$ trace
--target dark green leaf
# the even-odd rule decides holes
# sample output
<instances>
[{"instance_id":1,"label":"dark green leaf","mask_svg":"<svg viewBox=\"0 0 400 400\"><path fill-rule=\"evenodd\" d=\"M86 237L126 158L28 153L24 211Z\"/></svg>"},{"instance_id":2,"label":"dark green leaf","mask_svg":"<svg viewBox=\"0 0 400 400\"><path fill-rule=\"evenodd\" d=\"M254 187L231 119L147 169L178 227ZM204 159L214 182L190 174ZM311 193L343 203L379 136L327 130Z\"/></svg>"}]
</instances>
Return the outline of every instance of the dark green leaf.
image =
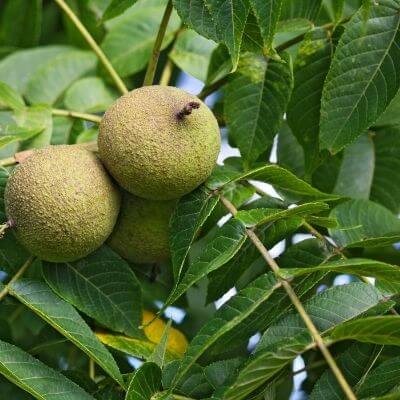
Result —
<instances>
[{"instance_id":1,"label":"dark green leaf","mask_svg":"<svg viewBox=\"0 0 400 400\"><path fill-rule=\"evenodd\" d=\"M13 383L31 394L38 400L49 399L60 400L64 400L67 393L69 400L93 400L95 399L82 389L63 375L48 367L44 364L23 351L17 347L0 340L0 373Z\"/></svg>"},{"instance_id":2,"label":"dark green leaf","mask_svg":"<svg viewBox=\"0 0 400 400\"><path fill-rule=\"evenodd\" d=\"M177 282L179 281L188 252L200 229L217 204L219 199L218 196L215 196L203 186L180 199L171 218L170 226L171 228L170 239L170 243L172 258L172 262L175 280Z\"/></svg>"},{"instance_id":3,"label":"dark green leaf","mask_svg":"<svg viewBox=\"0 0 400 400\"><path fill-rule=\"evenodd\" d=\"M341 260L331 262L327 262L317 266L302 268L297 268L281 269L280 274L286 278L295 278L295 277L311 273L317 271L330 271L332 272L350 274L360 276L371 276L394 283L400 283L400 267L373 260L358 258L353 258L349 259Z\"/></svg>"},{"instance_id":4,"label":"dark green leaf","mask_svg":"<svg viewBox=\"0 0 400 400\"><path fill-rule=\"evenodd\" d=\"M30 255L27 250L23 247L19 243L12 232L8 231L5 235L0 241L0 270L9 274L14 275L22 266L26 262ZM4 211L3 209L1 214L3 219L2 223L6 222Z\"/></svg>"},{"instance_id":5,"label":"dark green leaf","mask_svg":"<svg viewBox=\"0 0 400 400\"><path fill-rule=\"evenodd\" d=\"M391 393L383 396L375 397L371 397L365 398L362 400L399 400L400 398L400 393L398 392L394 392L396 393Z\"/></svg>"},{"instance_id":6,"label":"dark green leaf","mask_svg":"<svg viewBox=\"0 0 400 400\"><path fill-rule=\"evenodd\" d=\"M204 368L197 364L195 364L181 380L174 391L181 393L190 398L197 398L206 399L212 392L212 387L206 377ZM163 370L162 382L165 389L169 389L171 387L172 381L179 367L180 363L176 361L167 365Z\"/></svg>"},{"instance_id":7,"label":"dark green leaf","mask_svg":"<svg viewBox=\"0 0 400 400\"><path fill-rule=\"evenodd\" d=\"M215 238L207 245L198 258L192 261L187 270L180 283L176 285L166 302L164 307L172 304L192 286L202 278L211 272L216 270L228 262L239 250L247 238L244 225L238 220L232 219L220 228Z\"/></svg>"},{"instance_id":8,"label":"dark green leaf","mask_svg":"<svg viewBox=\"0 0 400 400\"><path fill-rule=\"evenodd\" d=\"M369 128L385 110L397 92L400 86L400 80L395 65L400 59L398 48L400 37L399 29L400 19L400 5L398 0L380 0L379 4L371 1L366 20L365 15L366 11L362 8L348 23L336 50L326 81L322 97L320 131L321 148L335 153L352 142Z\"/></svg>"},{"instance_id":9,"label":"dark green leaf","mask_svg":"<svg viewBox=\"0 0 400 400\"><path fill-rule=\"evenodd\" d=\"M228 48L232 61L233 69L236 69L239 58L240 49L248 15L250 10L248 0L194 0L189 2L185 0L174 0L174 5L180 16L185 23L201 35L218 42L224 43Z\"/></svg>"},{"instance_id":10,"label":"dark green leaf","mask_svg":"<svg viewBox=\"0 0 400 400\"><path fill-rule=\"evenodd\" d=\"M400 318L397 316L383 316L369 317L350 321L335 328L331 333L330 338L335 341L344 340L355 340L366 343L400 346Z\"/></svg>"},{"instance_id":11,"label":"dark green leaf","mask_svg":"<svg viewBox=\"0 0 400 400\"><path fill-rule=\"evenodd\" d=\"M251 164L270 146L282 122L284 113L289 100L293 81L291 61L287 55L283 55L283 61L267 60L263 57L247 53L241 58L237 72L226 87L224 111L226 121L230 134L240 151L245 162Z\"/></svg>"},{"instance_id":12,"label":"dark green leaf","mask_svg":"<svg viewBox=\"0 0 400 400\"><path fill-rule=\"evenodd\" d=\"M303 353L313 341L299 314L290 314L268 329L264 334L253 355L240 372L235 381L225 393L224 399L229 400L247 399L248 395L283 368L293 361L296 356ZM381 302L383 298L373 286L361 283L357 283L344 286L337 286L329 289L313 297L304 304L305 309L320 332L323 333L332 328L364 313Z\"/></svg>"},{"instance_id":13,"label":"dark green leaf","mask_svg":"<svg viewBox=\"0 0 400 400\"><path fill-rule=\"evenodd\" d=\"M215 24L219 39L226 45L231 56L233 68L236 69L239 58L241 44L247 18L249 14L250 8L247 0L205 0L206 4L209 8L211 16Z\"/></svg>"},{"instance_id":14,"label":"dark green leaf","mask_svg":"<svg viewBox=\"0 0 400 400\"><path fill-rule=\"evenodd\" d=\"M142 335L138 328L142 320L141 290L139 283L127 263L107 247L103 247L86 257L73 263L45 263L43 269L44 277L52 289L61 297L83 312L114 331L137 337Z\"/></svg>"},{"instance_id":15,"label":"dark green leaf","mask_svg":"<svg viewBox=\"0 0 400 400\"><path fill-rule=\"evenodd\" d=\"M398 185L394 185L393 182L397 182L400 178L400 127L389 128L389 127L377 131L373 141L375 149L375 167L371 191L371 200L381 204L397 214L400 212L400 189Z\"/></svg>"},{"instance_id":16,"label":"dark green leaf","mask_svg":"<svg viewBox=\"0 0 400 400\"><path fill-rule=\"evenodd\" d=\"M103 16L102 20L105 21L112 18L116 17L121 14L128 8L135 4L138 0L111 0L111 2L106 9L103 15Z\"/></svg>"},{"instance_id":17,"label":"dark green leaf","mask_svg":"<svg viewBox=\"0 0 400 400\"><path fill-rule=\"evenodd\" d=\"M232 377L236 375L238 368L243 362L243 358L234 358L220 361L207 365L204 369L205 374L208 380L212 385L216 389L227 383Z\"/></svg>"},{"instance_id":18,"label":"dark green leaf","mask_svg":"<svg viewBox=\"0 0 400 400\"><path fill-rule=\"evenodd\" d=\"M332 237L340 247L366 247L383 246L400 240L400 220L388 210L382 206L371 201L362 199L358 199L345 202L335 207L330 214L330 216L336 218L338 222L338 226L329 230Z\"/></svg>"},{"instance_id":19,"label":"dark green leaf","mask_svg":"<svg viewBox=\"0 0 400 400\"><path fill-rule=\"evenodd\" d=\"M335 193L354 198L361 198L368 199L370 194L375 165L374 144L371 137L368 134L358 137L357 140L344 150L343 157L336 183L334 190Z\"/></svg>"},{"instance_id":20,"label":"dark green leaf","mask_svg":"<svg viewBox=\"0 0 400 400\"><path fill-rule=\"evenodd\" d=\"M215 41L215 42L219 42L219 35L217 31L207 0L193 0L188 2L187 0L173 0L174 6L182 20L186 25L205 37Z\"/></svg>"},{"instance_id":21,"label":"dark green leaf","mask_svg":"<svg viewBox=\"0 0 400 400\"><path fill-rule=\"evenodd\" d=\"M233 257L231 261L209 275L209 283L207 293L207 302L216 301L225 293L234 286L239 279L251 265L255 261L260 258L260 254L251 241L247 241L239 252ZM294 216L293 218L277 221L271 225L261 227L256 230L256 234L267 248L271 248L280 241L298 229L304 223L303 219Z\"/></svg>"},{"instance_id":22,"label":"dark green leaf","mask_svg":"<svg viewBox=\"0 0 400 400\"><path fill-rule=\"evenodd\" d=\"M357 395L361 398L377 396L384 394L388 392L396 386L398 385L400 377L400 371L399 367L400 363L400 357L394 357L394 358L387 360L383 362L377 367L370 372L363 381L359 387L357 391Z\"/></svg>"},{"instance_id":23,"label":"dark green leaf","mask_svg":"<svg viewBox=\"0 0 400 400\"><path fill-rule=\"evenodd\" d=\"M303 19L308 20L311 25L318 15L321 4L321 0L283 0L281 12L281 21L290 20L296 20Z\"/></svg>"},{"instance_id":24,"label":"dark green leaf","mask_svg":"<svg viewBox=\"0 0 400 400\"><path fill-rule=\"evenodd\" d=\"M2 376L0 376L0 391L5 398L11 399L26 400L30 400L35 399L28 392L24 391L14 384L7 380Z\"/></svg>"},{"instance_id":25,"label":"dark green leaf","mask_svg":"<svg viewBox=\"0 0 400 400\"><path fill-rule=\"evenodd\" d=\"M320 12L319 19L321 19L321 15L322 13L322 17L326 17L327 18L326 22L339 22L342 17L344 9L345 1L346 0L324 0L322 3L322 7Z\"/></svg>"},{"instance_id":26,"label":"dark green leaf","mask_svg":"<svg viewBox=\"0 0 400 400\"><path fill-rule=\"evenodd\" d=\"M215 168L212 174L207 180L206 185L212 190L218 189L231 182L250 179L265 182L270 184L278 189L281 189L295 196L304 196L316 198L333 200L338 198L338 196L324 193L316 189L287 170L277 165L270 164L245 172L241 172L229 166L219 166Z\"/></svg>"},{"instance_id":27,"label":"dark green leaf","mask_svg":"<svg viewBox=\"0 0 400 400\"><path fill-rule=\"evenodd\" d=\"M156 364L152 362L146 362L135 372L130 382L128 390L126 396L125 400L151 400L154 394L158 392L162 389L161 384L161 371L160 367Z\"/></svg>"},{"instance_id":28,"label":"dark green leaf","mask_svg":"<svg viewBox=\"0 0 400 400\"><path fill-rule=\"evenodd\" d=\"M280 15L283 0L250 0L250 4L253 11L259 23L260 29L264 43L264 53L267 55L273 54L273 43L275 32Z\"/></svg>"},{"instance_id":29,"label":"dark green leaf","mask_svg":"<svg viewBox=\"0 0 400 400\"><path fill-rule=\"evenodd\" d=\"M219 340L228 332L234 329L265 303L274 291L279 285L272 273L261 276L244 289L242 290L220 309L216 313L214 317L201 329L191 342L181 363L180 368L175 378L175 384L188 372L191 367L210 347L214 343Z\"/></svg>"},{"instance_id":30,"label":"dark green leaf","mask_svg":"<svg viewBox=\"0 0 400 400\"><path fill-rule=\"evenodd\" d=\"M305 177L305 160L304 151L302 147L299 143L297 139L293 134L291 130L286 121L282 125L278 135L277 154L277 163L282 167L290 171L299 177Z\"/></svg>"},{"instance_id":31,"label":"dark green leaf","mask_svg":"<svg viewBox=\"0 0 400 400\"><path fill-rule=\"evenodd\" d=\"M399 125L400 123L400 94L396 94L396 95L391 102L384 112L378 119L374 125L378 126L379 127L385 127Z\"/></svg>"},{"instance_id":32,"label":"dark green leaf","mask_svg":"<svg viewBox=\"0 0 400 400\"><path fill-rule=\"evenodd\" d=\"M234 216L248 227L259 226L268 223L270 223L283 218L288 218L294 216L303 216L328 210L329 206L325 203L321 202L314 202L310 203L306 203L289 209L284 210L268 208L257 208L249 210L241 210Z\"/></svg>"},{"instance_id":33,"label":"dark green leaf","mask_svg":"<svg viewBox=\"0 0 400 400\"><path fill-rule=\"evenodd\" d=\"M28 47L34 45L38 42L41 30L42 14L42 0L29 0L28 2L24 0L6 0L1 13L0 24L0 43L11 46L20 47Z\"/></svg>"},{"instance_id":34,"label":"dark green leaf","mask_svg":"<svg viewBox=\"0 0 400 400\"><path fill-rule=\"evenodd\" d=\"M304 240L291 246L282 254L277 258L277 262L281 269L302 268L312 265L316 266L327 261L332 255L328 248L318 240L313 238Z\"/></svg>"},{"instance_id":35,"label":"dark green leaf","mask_svg":"<svg viewBox=\"0 0 400 400\"><path fill-rule=\"evenodd\" d=\"M283 289L277 289L271 296L260 308L256 310L242 323L237 326L234 330L230 331L214 344L203 357L209 362L218 359L225 358L230 349L238 348L241 343L247 347L249 338L256 333L264 331L279 318L287 314L292 307L291 302L286 293ZM294 282L293 287L299 298L310 294L310 292L321 279L324 275L318 272Z\"/></svg>"},{"instance_id":36,"label":"dark green leaf","mask_svg":"<svg viewBox=\"0 0 400 400\"><path fill-rule=\"evenodd\" d=\"M357 343L352 345L345 351L336 358L337 364L350 386L353 387L358 383L359 383L375 362L380 353L382 346L361 343ZM335 400L345 396L340 386L331 370L327 369L322 375L315 385L309 398L311 400L317 400L321 399L328 400Z\"/></svg>"},{"instance_id":37,"label":"dark green leaf","mask_svg":"<svg viewBox=\"0 0 400 400\"><path fill-rule=\"evenodd\" d=\"M71 341L95 361L114 379L119 383L123 385L123 380L117 365L112 357L105 347L101 344L76 310L68 303L61 299L56 295L43 283L39 281L24 279L19 279L10 286L10 293L33 311Z\"/></svg>"},{"instance_id":38,"label":"dark green leaf","mask_svg":"<svg viewBox=\"0 0 400 400\"><path fill-rule=\"evenodd\" d=\"M307 171L311 171L316 166L319 149L318 140L322 88L329 68L333 51L333 46L332 39L326 30L322 29L317 29L308 34L299 50L294 67L294 86L287 113L287 118L289 126L304 150L307 167Z\"/></svg>"},{"instance_id":39,"label":"dark green leaf","mask_svg":"<svg viewBox=\"0 0 400 400\"><path fill-rule=\"evenodd\" d=\"M209 85L214 83L225 77L229 74L232 69L232 63L230 58L229 53L225 45L221 44L213 51L211 56L210 63L207 72L207 76L206 83Z\"/></svg>"}]
</instances>

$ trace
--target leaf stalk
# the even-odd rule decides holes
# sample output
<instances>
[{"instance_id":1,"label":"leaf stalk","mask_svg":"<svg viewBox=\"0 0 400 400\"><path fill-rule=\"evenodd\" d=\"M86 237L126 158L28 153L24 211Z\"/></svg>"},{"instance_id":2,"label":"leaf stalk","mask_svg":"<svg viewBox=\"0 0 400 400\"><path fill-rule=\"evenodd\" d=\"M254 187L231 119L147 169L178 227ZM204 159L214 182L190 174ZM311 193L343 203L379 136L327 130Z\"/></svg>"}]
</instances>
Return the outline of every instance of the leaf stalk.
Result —
<instances>
[{"instance_id":1,"label":"leaf stalk","mask_svg":"<svg viewBox=\"0 0 400 400\"><path fill-rule=\"evenodd\" d=\"M3 289L0 293L0 301L9 293L10 287L13 283L19 279L25 272L28 269L35 259L35 257L34 256L30 256L24 263L21 267L8 283Z\"/></svg>"},{"instance_id":2,"label":"leaf stalk","mask_svg":"<svg viewBox=\"0 0 400 400\"><path fill-rule=\"evenodd\" d=\"M108 72L115 83L116 87L119 89L122 94L128 93L128 90L124 83L102 50L98 45L89 32L74 13L64 0L54 0L65 13L68 17L73 23L86 41L89 45L105 68Z\"/></svg>"},{"instance_id":3,"label":"leaf stalk","mask_svg":"<svg viewBox=\"0 0 400 400\"><path fill-rule=\"evenodd\" d=\"M153 84L155 74L157 67L160 54L161 50L162 43L166 33L167 28L173 8L172 0L169 0L164 13L155 42L153 47L151 59L150 59L144 80L143 86L148 86Z\"/></svg>"},{"instance_id":4,"label":"leaf stalk","mask_svg":"<svg viewBox=\"0 0 400 400\"><path fill-rule=\"evenodd\" d=\"M324 357L342 389L348 399L349 400L357 400L357 399L346 379L336 363L324 341L301 302L294 290L288 281L282 279L279 275L280 268L267 249L252 229L246 229L246 234L256 247L273 272L281 282L284 289L288 295L292 303L295 307ZM237 210L233 204L228 199L221 195L220 200L233 217L237 214Z\"/></svg>"},{"instance_id":5,"label":"leaf stalk","mask_svg":"<svg viewBox=\"0 0 400 400\"><path fill-rule=\"evenodd\" d=\"M92 114L78 112L74 111L58 109L52 109L52 114L56 116L61 116L70 117L74 118L81 119L99 124L101 122L102 118L103 117Z\"/></svg>"}]
</instances>

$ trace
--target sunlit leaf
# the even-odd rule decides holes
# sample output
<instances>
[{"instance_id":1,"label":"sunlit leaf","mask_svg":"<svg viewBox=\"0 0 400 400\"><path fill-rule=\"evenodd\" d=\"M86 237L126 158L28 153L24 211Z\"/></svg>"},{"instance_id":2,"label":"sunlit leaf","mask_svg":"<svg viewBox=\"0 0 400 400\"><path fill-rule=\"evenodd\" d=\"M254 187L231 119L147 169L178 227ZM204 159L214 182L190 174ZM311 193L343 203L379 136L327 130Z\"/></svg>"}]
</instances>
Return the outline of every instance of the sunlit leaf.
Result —
<instances>
[{"instance_id":1,"label":"sunlit leaf","mask_svg":"<svg viewBox=\"0 0 400 400\"><path fill-rule=\"evenodd\" d=\"M12 109L22 109L25 105L24 101L20 94L15 91L15 90L5 83L4 82L0 82L0 106L3 106L8 107Z\"/></svg>"},{"instance_id":2,"label":"sunlit leaf","mask_svg":"<svg viewBox=\"0 0 400 400\"><path fill-rule=\"evenodd\" d=\"M12 382L29 393L38 400L49 399L60 400L64 400L67 392L69 400L93 400L95 399L77 385L68 379L62 374L48 367L44 364L27 353L17 347L0 340L0 373Z\"/></svg>"},{"instance_id":3,"label":"sunlit leaf","mask_svg":"<svg viewBox=\"0 0 400 400\"><path fill-rule=\"evenodd\" d=\"M186 30L179 34L173 48L169 54L169 56L175 64L185 72L202 81L205 82L207 77L207 71L210 63L211 55L216 46L216 43L201 36L192 30Z\"/></svg>"},{"instance_id":4,"label":"sunlit leaf","mask_svg":"<svg viewBox=\"0 0 400 400\"><path fill-rule=\"evenodd\" d=\"M400 6L398 0L380 0L379 3L368 1L369 6L367 10L363 8L359 10L347 24L336 51L325 83L321 105L320 140L322 149L327 149L334 154L349 144L368 129L385 110L397 92L400 86L400 77L395 66L400 60L399 42Z\"/></svg>"},{"instance_id":5,"label":"sunlit leaf","mask_svg":"<svg viewBox=\"0 0 400 400\"><path fill-rule=\"evenodd\" d=\"M345 202L335 207L330 214L330 216L336 218L338 222L338 227L330 229L330 234L340 247L367 247L382 246L400 241L400 220L388 210L382 206L371 201L362 199L358 199Z\"/></svg>"},{"instance_id":6,"label":"sunlit leaf","mask_svg":"<svg viewBox=\"0 0 400 400\"><path fill-rule=\"evenodd\" d=\"M252 356L241 370L235 380L225 392L224 399L235 400L246 399L248 395L290 363L297 355L302 354L313 341L299 314L291 314L274 324L265 332ZM377 290L370 285L362 283L333 287L313 297L304 304L305 309L320 332L324 333L330 329L362 314L378 304L383 299Z\"/></svg>"},{"instance_id":7,"label":"sunlit leaf","mask_svg":"<svg viewBox=\"0 0 400 400\"><path fill-rule=\"evenodd\" d=\"M20 279L12 284L10 288L11 294L52 326L70 340L90 357L94 359L107 373L119 383L123 385L123 380L117 365L111 355L96 337L75 309L68 303L61 299L56 295L43 283L39 281L26 279Z\"/></svg>"},{"instance_id":8,"label":"sunlit leaf","mask_svg":"<svg viewBox=\"0 0 400 400\"><path fill-rule=\"evenodd\" d=\"M285 54L282 61L266 60L262 56L246 53L241 59L237 71L225 89L225 96L224 113L230 135L241 152L243 159L250 164L256 160L271 144L283 120L283 116L289 101L293 81L291 59Z\"/></svg>"},{"instance_id":9,"label":"sunlit leaf","mask_svg":"<svg viewBox=\"0 0 400 400\"><path fill-rule=\"evenodd\" d=\"M115 20L105 37L101 45L103 50L117 71L122 77L126 77L143 69L148 63L164 11L166 3L165 1L159 1L154 3L137 3L131 10ZM174 12L169 22L165 36L162 45L162 49L168 46L173 38L175 32L179 29L180 23L178 16Z\"/></svg>"},{"instance_id":10,"label":"sunlit leaf","mask_svg":"<svg viewBox=\"0 0 400 400\"><path fill-rule=\"evenodd\" d=\"M170 238L173 270L176 283L180 278L185 260L188 254L190 247L199 231L199 230L218 202L218 196L215 195L202 186L179 200L171 219L170 225L171 229Z\"/></svg>"},{"instance_id":11,"label":"sunlit leaf","mask_svg":"<svg viewBox=\"0 0 400 400\"><path fill-rule=\"evenodd\" d=\"M152 362L146 362L135 372L130 382L126 396L125 400L151 400L153 397L153 395L162 389L161 384L161 371L160 367L156 364Z\"/></svg>"},{"instance_id":12,"label":"sunlit leaf","mask_svg":"<svg viewBox=\"0 0 400 400\"><path fill-rule=\"evenodd\" d=\"M115 101L118 96L113 90L106 86L104 82L98 78L92 77L90 78L84 78L75 82L67 91L65 95L64 102L67 108L71 110L78 110L82 112L90 112L92 113L104 111Z\"/></svg>"},{"instance_id":13,"label":"sunlit leaf","mask_svg":"<svg viewBox=\"0 0 400 400\"><path fill-rule=\"evenodd\" d=\"M185 274L180 282L175 287L166 302L164 307L172 304L192 286L202 278L211 272L216 270L229 261L239 250L245 241L247 237L245 233L245 226L239 221L233 219L220 228L218 234L205 248L200 256L191 262Z\"/></svg>"},{"instance_id":14,"label":"sunlit leaf","mask_svg":"<svg viewBox=\"0 0 400 400\"><path fill-rule=\"evenodd\" d=\"M130 336L140 337L142 334L138 327L141 323L142 317L141 291L139 283L131 269L125 261L107 247L103 247L81 260L71 263L45 263L43 270L44 277L52 289L61 297L83 312L114 331L124 333Z\"/></svg>"}]
</instances>

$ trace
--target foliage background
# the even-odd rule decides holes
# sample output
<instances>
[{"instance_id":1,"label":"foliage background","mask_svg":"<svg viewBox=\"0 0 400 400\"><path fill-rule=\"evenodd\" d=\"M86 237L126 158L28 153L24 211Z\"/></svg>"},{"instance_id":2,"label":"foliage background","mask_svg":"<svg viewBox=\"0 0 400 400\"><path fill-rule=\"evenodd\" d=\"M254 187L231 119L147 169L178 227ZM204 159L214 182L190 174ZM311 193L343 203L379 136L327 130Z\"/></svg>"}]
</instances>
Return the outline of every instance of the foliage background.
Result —
<instances>
[{"instance_id":1,"label":"foliage background","mask_svg":"<svg viewBox=\"0 0 400 400\"><path fill-rule=\"evenodd\" d=\"M400 161L400 76L400 0L173 0L87 0L67 2L114 67L121 80L102 64L78 27L62 9L63 0L4 0L0 5L0 190L4 189L16 152L58 144L81 144L96 141L97 125L102 113L125 90L142 86L155 64L150 61L164 13L172 3L174 8L167 24L154 81L162 84L183 85L182 72L202 82L199 95L212 107L221 127L225 151L233 154L217 167L205 184L180 200L171 221L171 261L155 268L129 264L106 246L76 263L50 264L30 257L8 230L0 243L0 394L13 399L168 399L289 399L299 374L293 373L293 362L301 356L307 372L300 394L309 399L398 399L400 327L397 306L400 285L399 254L394 244L400 242L400 191L399 187ZM164 324L154 341L140 328L143 310L160 310L191 340L185 355L183 343L171 344L173 329ZM233 287L228 303L219 300Z\"/></svg>"}]
</instances>

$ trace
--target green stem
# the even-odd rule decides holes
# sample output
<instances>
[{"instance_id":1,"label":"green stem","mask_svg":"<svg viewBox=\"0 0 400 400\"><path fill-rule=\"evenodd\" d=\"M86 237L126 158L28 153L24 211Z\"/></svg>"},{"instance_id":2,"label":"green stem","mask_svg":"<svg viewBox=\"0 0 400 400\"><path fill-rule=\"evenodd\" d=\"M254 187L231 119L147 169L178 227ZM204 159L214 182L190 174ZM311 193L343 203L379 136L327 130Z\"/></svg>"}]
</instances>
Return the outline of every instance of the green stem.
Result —
<instances>
[{"instance_id":1,"label":"green stem","mask_svg":"<svg viewBox=\"0 0 400 400\"><path fill-rule=\"evenodd\" d=\"M73 118L81 119L93 122L98 124L102 121L102 117L92 114L78 112L66 110L56 109L52 109L52 114L58 116L72 117Z\"/></svg>"},{"instance_id":2,"label":"green stem","mask_svg":"<svg viewBox=\"0 0 400 400\"><path fill-rule=\"evenodd\" d=\"M94 382L95 378L95 364L93 360L94 359L89 358L89 376Z\"/></svg>"},{"instance_id":3,"label":"green stem","mask_svg":"<svg viewBox=\"0 0 400 400\"><path fill-rule=\"evenodd\" d=\"M169 0L164 13L159 29L154 45L151 58L149 62L143 84L144 86L148 86L153 84L155 74L157 67L158 62L162 44L167 28L173 8L172 0Z\"/></svg>"},{"instance_id":4,"label":"green stem","mask_svg":"<svg viewBox=\"0 0 400 400\"><path fill-rule=\"evenodd\" d=\"M228 76L226 76L216 81L210 85L206 85L197 96L199 99L203 100L207 97L214 92L218 90L227 82L228 78Z\"/></svg>"},{"instance_id":5,"label":"green stem","mask_svg":"<svg viewBox=\"0 0 400 400\"><path fill-rule=\"evenodd\" d=\"M208 96L222 87L227 81L227 75L212 84L204 87L197 97L203 100ZM283 51L292 46L302 41L307 33L303 33L287 41L276 47L276 51L279 52ZM326 29L330 29L334 28L337 24L331 23L327 23L329 24L322 25L321 28ZM339 23L346 23L350 18L346 18Z\"/></svg>"},{"instance_id":6,"label":"green stem","mask_svg":"<svg viewBox=\"0 0 400 400\"><path fill-rule=\"evenodd\" d=\"M159 84L163 86L168 86L173 72L174 66L174 64L170 58L169 57L164 67L160 80Z\"/></svg>"},{"instance_id":7,"label":"green stem","mask_svg":"<svg viewBox=\"0 0 400 400\"><path fill-rule=\"evenodd\" d=\"M30 256L21 267L13 277L3 289L0 293L0 302L9 292L10 286L21 277L33 262L36 258L34 256Z\"/></svg>"},{"instance_id":8,"label":"green stem","mask_svg":"<svg viewBox=\"0 0 400 400\"><path fill-rule=\"evenodd\" d=\"M13 157L9 157L0 160L0 166L5 167L14 165L16 162L15 158Z\"/></svg>"},{"instance_id":9,"label":"green stem","mask_svg":"<svg viewBox=\"0 0 400 400\"><path fill-rule=\"evenodd\" d=\"M280 45L276 47L276 51L279 52L283 51L292 46L302 41L307 33L308 32L305 32L295 37L288 41L283 43ZM328 23L321 26L320 28L324 29L329 30L336 27L337 25L342 24L348 22L350 18L346 17L338 23Z\"/></svg>"},{"instance_id":10,"label":"green stem","mask_svg":"<svg viewBox=\"0 0 400 400\"><path fill-rule=\"evenodd\" d=\"M309 232L319 240L326 246L328 245L332 246L336 254L341 255L339 256L346 261L347 257L340 248L335 245L328 242L326 238L319 232L310 224L304 221L303 225ZM370 284L372 283L364 276L360 276L359 278L365 283ZM397 311L393 308L389 310L393 315L398 315Z\"/></svg>"},{"instance_id":11,"label":"green stem","mask_svg":"<svg viewBox=\"0 0 400 400\"><path fill-rule=\"evenodd\" d=\"M108 72L118 88L122 94L127 94L128 90L124 83L104 53L95 41L91 35L71 9L64 0L54 0L71 20L86 41L92 49L105 68Z\"/></svg>"},{"instance_id":12,"label":"green stem","mask_svg":"<svg viewBox=\"0 0 400 400\"><path fill-rule=\"evenodd\" d=\"M256 234L250 229L246 229L246 234L253 243L276 276L281 283L292 303L295 307L324 357L342 389L348 399L349 400L357 400L350 386L346 380L343 374L337 365L335 360L332 356L327 346L301 302L294 290L288 281L279 277L280 268ZM235 217L237 210L233 204L228 199L223 196L220 196L221 201L228 211Z\"/></svg>"}]
</instances>

